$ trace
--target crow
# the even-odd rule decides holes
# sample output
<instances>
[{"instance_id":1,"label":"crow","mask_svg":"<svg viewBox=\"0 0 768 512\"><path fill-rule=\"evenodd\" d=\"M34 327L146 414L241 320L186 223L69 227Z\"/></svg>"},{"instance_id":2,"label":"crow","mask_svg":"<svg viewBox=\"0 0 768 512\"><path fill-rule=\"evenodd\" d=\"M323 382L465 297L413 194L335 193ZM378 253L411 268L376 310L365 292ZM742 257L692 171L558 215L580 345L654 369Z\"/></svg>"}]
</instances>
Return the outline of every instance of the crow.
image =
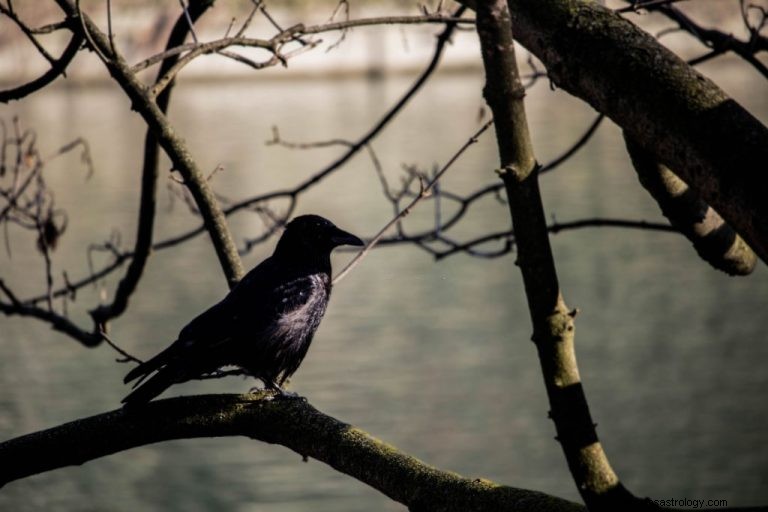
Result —
<instances>
[{"instance_id":1,"label":"crow","mask_svg":"<svg viewBox=\"0 0 768 512\"><path fill-rule=\"evenodd\" d=\"M306 354L314 334L325 312L331 289L331 271L330 254L335 247L342 245L365 245L359 238L336 227L333 223L317 215L302 215L288 223L272 255L248 272L225 298L189 322L180 332L175 342L151 359L138 365L125 376L125 384L139 378L133 391L121 401L127 407L134 407L150 401L172 385L200 377L226 366L234 366L263 382L266 388L286 395L281 386L298 368Z\"/></svg>"}]
</instances>

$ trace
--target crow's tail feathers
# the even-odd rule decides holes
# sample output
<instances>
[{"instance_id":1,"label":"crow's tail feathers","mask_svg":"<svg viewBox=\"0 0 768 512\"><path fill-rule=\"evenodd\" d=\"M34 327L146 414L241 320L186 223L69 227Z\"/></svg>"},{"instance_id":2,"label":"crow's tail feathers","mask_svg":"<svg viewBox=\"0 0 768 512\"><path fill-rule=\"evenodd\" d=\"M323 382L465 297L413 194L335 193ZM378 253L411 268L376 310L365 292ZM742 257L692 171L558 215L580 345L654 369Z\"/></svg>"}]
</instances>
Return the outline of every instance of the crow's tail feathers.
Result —
<instances>
[{"instance_id":1,"label":"crow's tail feathers","mask_svg":"<svg viewBox=\"0 0 768 512\"><path fill-rule=\"evenodd\" d=\"M163 392L169 387L177 382L172 371L167 369L162 369L136 388L121 401L126 408L133 408L144 404L150 401ZM142 374L138 372L136 376Z\"/></svg>"},{"instance_id":2,"label":"crow's tail feathers","mask_svg":"<svg viewBox=\"0 0 768 512\"><path fill-rule=\"evenodd\" d=\"M142 378L133 386L136 387L150 374L155 371L166 365L173 359L172 355L175 348L175 344L173 344L149 360L141 363L126 374L124 378L124 383L128 383L140 377Z\"/></svg>"},{"instance_id":3,"label":"crow's tail feathers","mask_svg":"<svg viewBox=\"0 0 768 512\"><path fill-rule=\"evenodd\" d=\"M174 345L172 345L151 359L140 364L127 373L124 379L124 383L128 383L134 380L139 379L133 386L134 390L122 400L126 407L131 407L145 403L153 399L178 380L174 379L175 372L170 367L173 360L173 351ZM157 371L156 375L150 376L154 371ZM150 377L146 382L142 382L149 377Z\"/></svg>"}]
</instances>

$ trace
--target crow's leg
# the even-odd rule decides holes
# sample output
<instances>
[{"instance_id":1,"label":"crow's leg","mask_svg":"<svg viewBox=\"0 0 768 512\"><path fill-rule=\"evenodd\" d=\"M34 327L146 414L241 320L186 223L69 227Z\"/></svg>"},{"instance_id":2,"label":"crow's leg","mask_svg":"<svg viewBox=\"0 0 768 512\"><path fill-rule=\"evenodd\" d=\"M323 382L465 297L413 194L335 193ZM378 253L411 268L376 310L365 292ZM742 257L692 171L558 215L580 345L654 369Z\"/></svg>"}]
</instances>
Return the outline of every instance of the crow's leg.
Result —
<instances>
[{"instance_id":1,"label":"crow's leg","mask_svg":"<svg viewBox=\"0 0 768 512\"><path fill-rule=\"evenodd\" d=\"M263 391L273 391L275 397L286 398L298 398L299 396L297 393L291 392L284 389L274 380L266 377L260 377L264 384L264 388L254 387L249 390L250 393L258 392Z\"/></svg>"},{"instance_id":2,"label":"crow's leg","mask_svg":"<svg viewBox=\"0 0 768 512\"><path fill-rule=\"evenodd\" d=\"M298 398L300 397L297 393L285 390L282 386L286 379L282 379L279 384L275 381L270 379L269 382L265 381L265 385L270 389L275 391L277 396L281 398Z\"/></svg>"}]
</instances>

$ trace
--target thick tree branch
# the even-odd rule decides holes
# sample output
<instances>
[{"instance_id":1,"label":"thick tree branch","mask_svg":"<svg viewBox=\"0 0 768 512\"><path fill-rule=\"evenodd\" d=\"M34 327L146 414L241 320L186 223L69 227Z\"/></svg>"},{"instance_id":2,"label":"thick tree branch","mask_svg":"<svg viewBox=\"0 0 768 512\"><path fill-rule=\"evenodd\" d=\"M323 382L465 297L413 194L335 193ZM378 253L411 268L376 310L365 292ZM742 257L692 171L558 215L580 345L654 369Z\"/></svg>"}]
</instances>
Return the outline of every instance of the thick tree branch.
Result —
<instances>
[{"instance_id":1,"label":"thick tree branch","mask_svg":"<svg viewBox=\"0 0 768 512\"><path fill-rule=\"evenodd\" d=\"M608 116L629 134L640 146L653 153L658 161L673 169L738 232L764 261L768 260L768 205L764 191L768 189L768 174L764 165L768 158L768 129L708 79L700 74L642 30L598 3L581 0L508 0L517 39L544 63L553 82ZM475 6L474 0L461 0L465 5Z\"/></svg>"},{"instance_id":2,"label":"thick tree branch","mask_svg":"<svg viewBox=\"0 0 768 512\"><path fill-rule=\"evenodd\" d=\"M517 247L518 265L521 271L533 327L533 340L537 348L551 408L550 414L576 486L590 510L629 510L643 503L626 490L611 467L599 441L580 379L574 348L574 312L569 311L561 294L548 234L543 206L538 183L538 170L529 134L523 100L525 95L516 64L511 20L506 0L490 0L477 4L477 24L486 76L484 96L494 116L501 167L500 174L506 189Z\"/></svg>"},{"instance_id":3,"label":"thick tree branch","mask_svg":"<svg viewBox=\"0 0 768 512\"><path fill-rule=\"evenodd\" d=\"M641 184L653 197L659 205L663 213L677 229L691 241L699 256L715 268L731 275L748 275L754 270L757 259L755 254L739 235L726 223L717 212L699 198L691 188L667 167L655 161L652 155L625 137L626 145Z\"/></svg>"},{"instance_id":4,"label":"thick tree branch","mask_svg":"<svg viewBox=\"0 0 768 512\"><path fill-rule=\"evenodd\" d=\"M0 443L0 460L14 462L0 465L0 486L17 479L63 467L75 465L132 448L168 440L206 437L243 436L287 447L304 457L312 457L371 486L415 511L488 511L497 510L575 512L585 510L582 506L537 492L503 486L484 479L469 479L431 467L358 429L321 413L302 399L280 399L268 392L246 395L212 395L175 398L156 401L137 411L115 410Z\"/></svg>"},{"instance_id":5,"label":"thick tree branch","mask_svg":"<svg viewBox=\"0 0 768 512\"><path fill-rule=\"evenodd\" d=\"M71 0L55 0L67 16L80 22L72 25L84 31L84 35L97 52L105 58L104 62L110 73L126 93L132 102L132 106L143 118L178 171L182 176L195 201L211 239L230 287L234 285L244 273L237 249L231 235L224 215L205 177L192 157L184 141L175 131L158 105L149 99L146 87L138 80L123 57L118 53L114 53L106 35L84 14L80 18L80 12Z\"/></svg>"}]
</instances>

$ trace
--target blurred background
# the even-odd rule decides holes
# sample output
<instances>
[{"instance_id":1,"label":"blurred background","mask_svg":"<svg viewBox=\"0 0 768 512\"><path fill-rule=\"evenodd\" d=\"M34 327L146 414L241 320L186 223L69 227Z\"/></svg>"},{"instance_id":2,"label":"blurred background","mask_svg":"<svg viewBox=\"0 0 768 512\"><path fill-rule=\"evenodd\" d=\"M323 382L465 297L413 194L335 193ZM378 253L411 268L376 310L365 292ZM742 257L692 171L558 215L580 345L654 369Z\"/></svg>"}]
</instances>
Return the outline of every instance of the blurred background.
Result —
<instances>
[{"instance_id":1,"label":"blurred background","mask_svg":"<svg viewBox=\"0 0 768 512\"><path fill-rule=\"evenodd\" d=\"M768 407L766 400L768 349L763 321L768 295L768 274L761 263L749 278L731 278L702 263L687 240L675 234L610 228L567 230L551 237L563 291L569 306L578 308L576 347L585 388L608 457L626 486L638 495L659 499L719 499L733 506L768 502ZM437 261L413 245L378 248L338 286L308 356L289 386L325 413L352 424L441 469L579 500L550 422L521 279L512 254L489 260L461 254ZM181 73L169 114L202 170L224 169L212 178L212 186L225 199L236 200L299 183L342 154L342 148L298 150L265 144L276 125L286 141L357 140L401 97L430 58L440 26L391 26L353 29L328 53L340 34L322 34L322 45L281 65L257 73L216 56L206 56ZM0 510L317 511L404 510L378 492L313 460L307 461L285 448L237 438L170 441L7 484L0 492ZM79 55L69 77L24 100L0 106L0 116L9 127L16 115L22 127L34 130L43 156L79 137L88 141L95 170L91 176L75 151L46 163L45 177L69 223L52 257L58 285L63 270L72 280L89 275L88 246L111 240L130 250L134 241L145 125L94 56ZM0 439L4 440L116 408L128 390L121 381L128 368L107 345L90 350L36 320L0 316ZM423 90L372 144L391 185L400 184L404 164L427 170L445 163L481 124L483 75L474 31L458 31L442 65ZM166 346L189 319L227 293L225 283L207 235L154 254L126 313L111 324L112 337L136 357L147 358ZM555 222L601 217L663 222L657 206L637 182L618 129L606 120L586 147L542 180L545 209ZM393 216L370 158L363 153L300 198L297 213L319 213L359 236L370 237ZM596 115L591 108L541 80L528 92L526 107L538 160L545 163L572 146ZM112 2L117 43L133 64L159 50L181 8L170 2ZM31 234L9 227L0 255L0 277L22 298L45 292L44 263ZM768 120L767 80L737 59L725 56L699 68L764 123ZM490 130L448 171L441 188L464 195L494 182L498 159ZM0 21L0 73L5 88L20 84L46 69L6 18ZM156 240L197 227L198 221L176 194L162 162ZM473 207L453 236L467 239L509 227L508 207L491 196ZM285 26L326 22L335 4L295 2L269 12ZM80 291L67 310L73 319L88 326L87 310L112 296L121 272ZM245 19L247 2L221 2L201 22L198 34L203 41L222 36L232 18ZM738 30L738 2L702 2L701 19L724 30ZM233 378L175 386L164 395L247 391L255 382ZM419 13L411 2L351 4L351 17ZM239 245L265 231L261 217L249 213L230 218ZM424 203L406 221L406 231L415 232L435 221L434 203ZM699 44L676 35L661 39L687 58L702 53ZM19 2L18 10L45 23L57 18L38 2ZM248 269L272 252L274 238L243 255ZM652 15L629 15L654 33L670 24ZM84 9L105 25L103 2L83 2ZM262 18L248 32L261 37L271 34ZM95 269L110 261L109 254L90 252ZM337 272L352 255L338 251L333 260ZM530 73L523 50L519 56L524 73Z\"/></svg>"}]
</instances>

